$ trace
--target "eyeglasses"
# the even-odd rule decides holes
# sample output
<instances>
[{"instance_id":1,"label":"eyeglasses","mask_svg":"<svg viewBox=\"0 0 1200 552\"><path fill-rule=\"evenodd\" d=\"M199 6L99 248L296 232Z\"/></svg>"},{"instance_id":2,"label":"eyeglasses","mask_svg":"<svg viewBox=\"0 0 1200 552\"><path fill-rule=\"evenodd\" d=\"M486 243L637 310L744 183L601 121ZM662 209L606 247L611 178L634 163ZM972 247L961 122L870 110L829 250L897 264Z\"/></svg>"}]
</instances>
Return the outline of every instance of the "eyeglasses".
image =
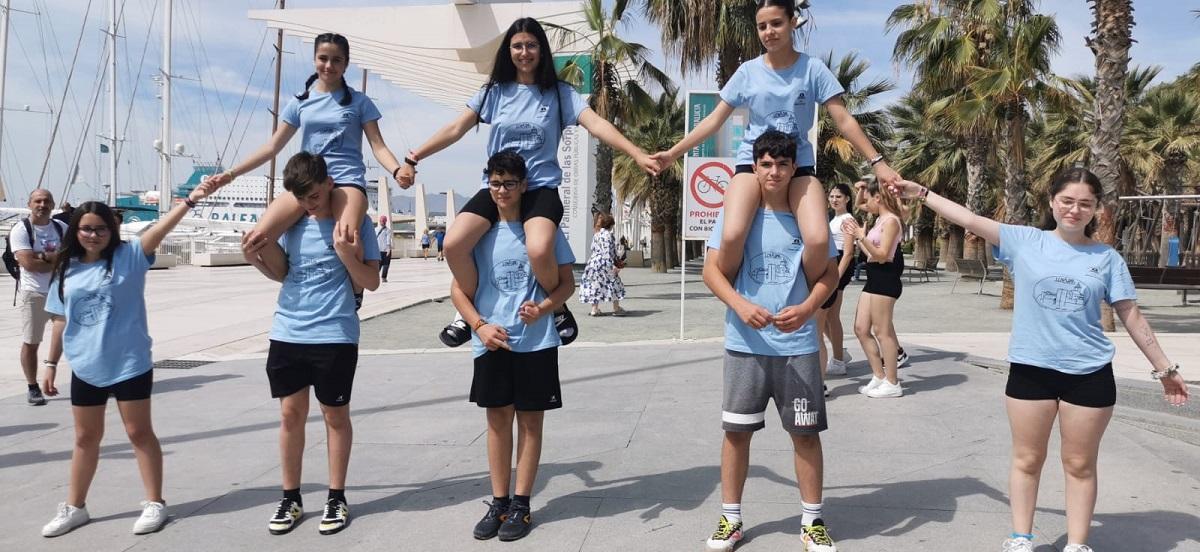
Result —
<instances>
[{"instance_id":1,"label":"eyeglasses","mask_svg":"<svg viewBox=\"0 0 1200 552\"><path fill-rule=\"evenodd\" d=\"M1092 211L1096 209L1096 204L1089 201L1077 201L1073 199L1065 199L1055 198L1054 202L1061 208L1064 210L1069 211L1077 206L1082 211Z\"/></svg>"},{"instance_id":2,"label":"eyeglasses","mask_svg":"<svg viewBox=\"0 0 1200 552\"><path fill-rule=\"evenodd\" d=\"M101 237L109 235L111 229L107 226L81 226L77 229L79 233L84 235Z\"/></svg>"},{"instance_id":3,"label":"eyeglasses","mask_svg":"<svg viewBox=\"0 0 1200 552\"><path fill-rule=\"evenodd\" d=\"M499 190L502 188L506 190L511 190L516 188L521 182L517 180L504 180L502 181L489 181L489 187L494 190Z\"/></svg>"},{"instance_id":4,"label":"eyeglasses","mask_svg":"<svg viewBox=\"0 0 1200 552\"><path fill-rule=\"evenodd\" d=\"M515 51L527 50L528 51L536 51L540 50L540 44L537 42L515 42L510 44L510 48Z\"/></svg>"}]
</instances>

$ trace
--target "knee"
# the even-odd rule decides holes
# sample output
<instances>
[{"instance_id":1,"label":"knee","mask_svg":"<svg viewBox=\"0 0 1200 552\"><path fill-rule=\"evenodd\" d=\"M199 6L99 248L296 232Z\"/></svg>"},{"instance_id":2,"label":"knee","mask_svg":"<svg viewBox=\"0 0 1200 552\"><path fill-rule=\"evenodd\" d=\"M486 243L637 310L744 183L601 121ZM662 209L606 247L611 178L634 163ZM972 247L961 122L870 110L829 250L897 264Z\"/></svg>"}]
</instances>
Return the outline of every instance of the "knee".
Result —
<instances>
[{"instance_id":1,"label":"knee","mask_svg":"<svg viewBox=\"0 0 1200 552\"><path fill-rule=\"evenodd\" d=\"M526 245L529 257L534 261L551 259L553 251L552 243L543 243L539 241L529 240Z\"/></svg>"},{"instance_id":2,"label":"knee","mask_svg":"<svg viewBox=\"0 0 1200 552\"><path fill-rule=\"evenodd\" d=\"M1064 471L1069 477L1076 479L1090 479L1095 477L1096 473L1096 464L1095 459L1084 455L1069 454L1062 457L1062 463Z\"/></svg>"},{"instance_id":3,"label":"knee","mask_svg":"<svg viewBox=\"0 0 1200 552\"><path fill-rule=\"evenodd\" d=\"M103 428L99 428L95 430L89 430L77 428L75 435L75 447L83 449L93 449L98 448L103 436Z\"/></svg>"},{"instance_id":4,"label":"knee","mask_svg":"<svg viewBox=\"0 0 1200 552\"><path fill-rule=\"evenodd\" d=\"M869 322L864 322L856 321L854 324L854 332L857 337L861 339L870 339L873 337L871 332L873 328Z\"/></svg>"},{"instance_id":5,"label":"knee","mask_svg":"<svg viewBox=\"0 0 1200 552\"><path fill-rule=\"evenodd\" d=\"M328 409L324 414L324 417L326 425L330 431L341 432L350 431L352 427L351 419L347 408Z\"/></svg>"},{"instance_id":6,"label":"knee","mask_svg":"<svg viewBox=\"0 0 1200 552\"><path fill-rule=\"evenodd\" d=\"M536 436L541 434L543 426L543 417L541 412L531 412L529 413L518 413L517 418L518 431L525 435L529 435Z\"/></svg>"},{"instance_id":7,"label":"knee","mask_svg":"<svg viewBox=\"0 0 1200 552\"><path fill-rule=\"evenodd\" d=\"M284 431L292 432L295 431L303 431L306 422L307 412L297 409L284 409L281 413L281 426Z\"/></svg>"},{"instance_id":8,"label":"knee","mask_svg":"<svg viewBox=\"0 0 1200 552\"><path fill-rule=\"evenodd\" d=\"M152 427L148 425L126 425L125 429L130 443L136 446L148 445L158 441Z\"/></svg>"},{"instance_id":9,"label":"knee","mask_svg":"<svg viewBox=\"0 0 1200 552\"><path fill-rule=\"evenodd\" d=\"M792 438L795 450L808 450L820 446L820 439L818 434L793 434Z\"/></svg>"},{"instance_id":10,"label":"knee","mask_svg":"<svg viewBox=\"0 0 1200 552\"><path fill-rule=\"evenodd\" d=\"M747 431L725 431L725 440L734 447L748 447L753 436L753 432Z\"/></svg>"},{"instance_id":11,"label":"knee","mask_svg":"<svg viewBox=\"0 0 1200 552\"><path fill-rule=\"evenodd\" d=\"M1013 450L1012 463L1013 469L1024 474L1031 475L1039 475L1043 466L1046 456L1045 450L1024 449L1022 450Z\"/></svg>"}]
</instances>

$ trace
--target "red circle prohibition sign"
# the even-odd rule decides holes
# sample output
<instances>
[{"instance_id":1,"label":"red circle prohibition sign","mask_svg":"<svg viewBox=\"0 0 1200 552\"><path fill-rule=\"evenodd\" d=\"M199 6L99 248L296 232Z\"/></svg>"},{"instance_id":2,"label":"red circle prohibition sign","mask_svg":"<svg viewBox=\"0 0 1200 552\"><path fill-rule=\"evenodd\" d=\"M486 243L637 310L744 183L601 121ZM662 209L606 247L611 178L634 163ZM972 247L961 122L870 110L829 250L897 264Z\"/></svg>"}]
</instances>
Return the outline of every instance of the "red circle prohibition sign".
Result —
<instances>
[{"instance_id":1,"label":"red circle prohibition sign","mask_svg":"<svg viewBox=\"0 0 1200 552\"><path fill-rule=\"evenodd\" d=\"M721 162L708 162L698 167L694 172L689 185L690 192L698 203L706 208L717 209L722 207L724 194L733 177L733 173L729 166ZM714 201L712 198L712 191L720 197Z\"/></svg>"}]
</instances>

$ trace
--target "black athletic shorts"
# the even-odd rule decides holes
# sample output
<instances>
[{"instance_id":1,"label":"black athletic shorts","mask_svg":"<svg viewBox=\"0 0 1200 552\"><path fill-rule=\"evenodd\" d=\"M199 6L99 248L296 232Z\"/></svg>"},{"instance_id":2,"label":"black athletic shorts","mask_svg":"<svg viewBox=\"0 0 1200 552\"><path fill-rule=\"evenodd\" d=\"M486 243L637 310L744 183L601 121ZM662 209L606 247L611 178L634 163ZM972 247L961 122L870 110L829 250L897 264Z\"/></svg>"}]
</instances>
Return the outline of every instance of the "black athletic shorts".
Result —
<instances>
[{"instance_id":1,"label":"black athletic shorts","mask_svg":"<svg viewBox=\"0 0 1200 552\"><path fill-rule=\"evenodd\" d=\"M557 227L562 221L564 210L560 196L556 188L543 187L527 190L521 197L520 213L522 222L526 222L530 219L540 217L550 219ZM494 224L499 220L498 208L491 197L488 189L484 188L475 194L462 209L459 213L471 213L482 217Z\"/></svg>"},{"instance_id":2,"label":"black athletic shorts","mask_svg":"<svg viewBox=\"0 0 1200 552\"><path fill-rule=\"evenodd\" d=\"M898 246L892 260L886 263L867 262L866 267L867 281L863 288L863 292L890 297L897 299L901 296L902 290L903 255Z\"/></svg>"},{"instance_id":3,"label":"black athletic shorts","mask_svg":"<svg viewBox=\"0 0 1200 552\"><path fill-rule=\"evenodd\" d=\"M1079 406L1095 408L1103 408L1115 405L1116 399L1115 379L1111 363L1092 373L1083 375L1069 374L1052 369L1017 363L1011 363L1006 389L1006 396L1022 400L1058 400Z\"/></svg>"},{"instance_id":4,"label":"black athletic shorts","mask_svg":"<svg viewBox=\"0 0 1200 552\"><path fill-rule=\"evenodd\" d=\"M355 183L336 183L335 181L334 186L336 188L354 188L360 191L366 198L367 192L363 185Z\"/></svg>"},{"instance_id":5,"label":"black athletic shorts","mask_svg":"<svg viewBox=\"0 0 1200 552\"><path fill-rule=\"evenodd\" d=\"M840 275L837 287L827 300L821 305L821 309L828 309L832 307L838 296L847 286L851 280L854 271L853 266L850 266L845 273ZM840 263L844 255L844 251L838 251L836 262L840 269Z\"/></svg>"},{"instance_id":6,"label":"black athletic shorts","mask_svg":"<svg viewBox=\"0 0 1200 552\"><path fill-rule=\"evenodd\" d=\"M132 401L150 399L153 385L153 369L135 377L104 387L94 386L80 379L73 372L71 382L71 405L76 406L101 406L106 404L109 396L114 396L117 401Z\"/></svg>"},{"instance_id":7,"label":"black athletic shorts","mask_svg":"<svg viewBox=\"0 0 1200 552\"><path fill-rule=\"evenodd\" d=\"M815 177L815 166L798 166L793 174L793 178L796 178L806 176L810 176ZM735 169L735 174L753 173L753 165L749 164L738 164Z\"/></svg>"},{"instance_id":8,"label":"black athletic shorts","mask_svg":"<svg viewBox=\"0 0 1200 552\"><path fill-rule=\"evenodd\" d=\"M501 407L512 405L519 411L541 411L562 408L558 366L558 347L551 348L530 352L514 352L503 349L488 352L474 359L474 371L469 400L481 407Z\"/></svg>"},{"instance_id":9,"label":"black athletic shorts","mask_svg":"<svg viewBox=\"0 0 1200 552\"><path fill-rule=\"evenodd\" d=\"M316 397L321 404L335 407L349 405L358 357L358 346L354 344L297 344L271 340L266 367L272 398L289 396L310 386L314 388Z\"/></svg>"}]
</instances>

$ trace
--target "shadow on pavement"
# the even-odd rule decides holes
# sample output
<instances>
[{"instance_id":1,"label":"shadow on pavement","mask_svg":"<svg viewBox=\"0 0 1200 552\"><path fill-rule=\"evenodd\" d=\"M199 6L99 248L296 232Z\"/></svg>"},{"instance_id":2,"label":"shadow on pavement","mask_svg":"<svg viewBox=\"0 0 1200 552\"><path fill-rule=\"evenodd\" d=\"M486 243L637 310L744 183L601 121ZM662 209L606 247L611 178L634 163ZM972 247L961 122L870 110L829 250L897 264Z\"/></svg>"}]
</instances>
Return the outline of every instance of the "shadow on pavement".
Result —
<instances>
[{"instance_id":1,"label":"shadow on pavement","mask_svg":"<svg viewBox=\"0 0 1200 552\"><path fill-rule=\"evenodd\" d=\"M220 374L216 375L195 375L172 378L154 382L154 393L164 393L176 391L188 391L200 388L206 384L231 379L241 378L245 376L235 374Z\"/></svg>"},{"instance_id":2,"label":"shadow on pavement","mask_svg":"<svg viewBox=\"0 0 1200 552\"><path fill-rule=\"evenodd\" d=\"M0 437L4 437L30 431L39 431L53 429L59 426L55 423L40 423L38 424L31 424L8 426L0 426Z\"/></svg>"}]
</instances>

